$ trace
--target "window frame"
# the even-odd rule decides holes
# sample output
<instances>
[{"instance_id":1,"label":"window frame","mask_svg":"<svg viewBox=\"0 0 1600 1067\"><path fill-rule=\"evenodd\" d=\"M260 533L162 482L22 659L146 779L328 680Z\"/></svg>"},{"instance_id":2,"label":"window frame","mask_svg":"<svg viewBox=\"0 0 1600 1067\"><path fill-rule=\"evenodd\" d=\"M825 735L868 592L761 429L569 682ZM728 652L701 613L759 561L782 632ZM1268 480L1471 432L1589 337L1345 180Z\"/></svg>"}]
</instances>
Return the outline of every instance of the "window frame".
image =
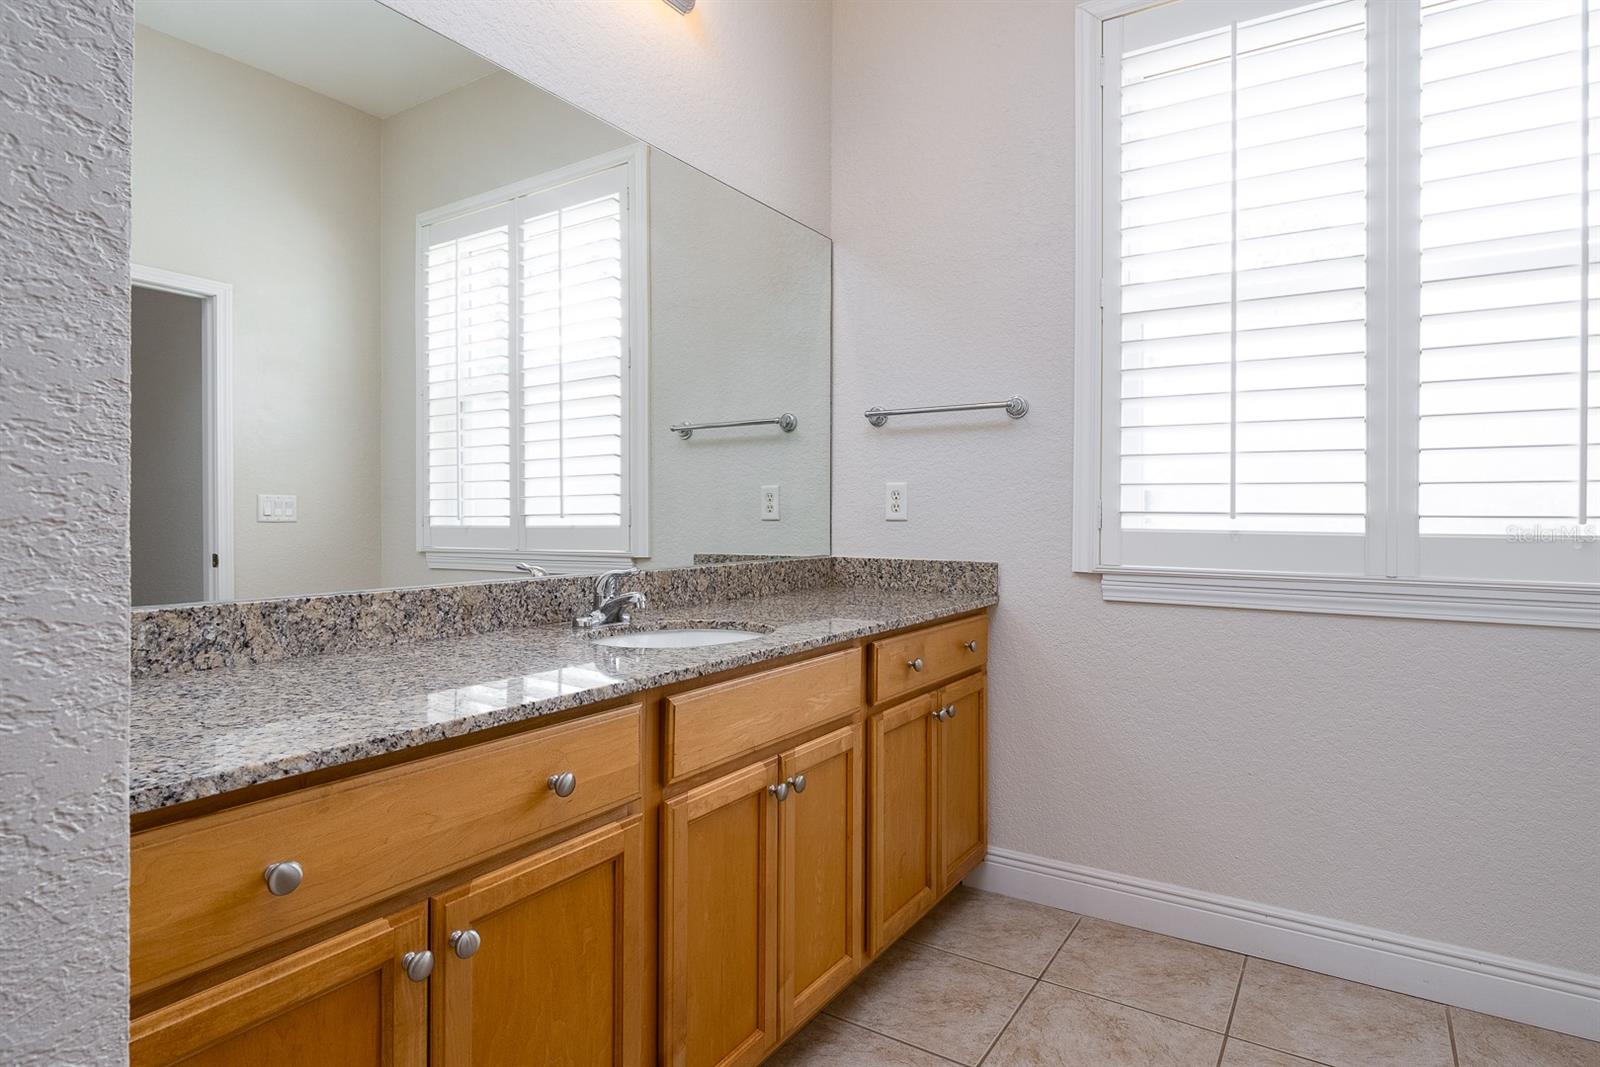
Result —
<instances>
[{"instance_id":1,"label":"window frame","mask_svg":"<svg viewBox=\"0 0 1600 1067\"><path fill-rule=\"evenodd\" d=\"M1107 66L1103 51L1105 22L1159 5L1163 0L1079 0L1075 13L1074 314L1074 493L1072 571L1100 575L1103 600L1554 626L1600 629L1600 583L1418 578L1424 539L1395 519L1416 506L1417 429L1417 362L1391 359L1368 377L1368 499L1382 504L1368 512L1359 573L1294 569L1291 559L1267 557L1265 566L1128 566L1119 564L1115 540L1104 533L1106 487L1118 485L1118 453L1104 441L1112 420L1104 365L1108 282L1106 271L1106 190L1114 187L1115 155L1101 150L1109 105L1102 90ZM1369 96L1369 203L1368 264L1393 273L1415 263L1415 236L1390 223L1405 209L1393 192L1399 182L1377 183L1399 141L1388 124L1390 99L1416 100L1414 66L1397 53L1408 39L1396 30L1412 6L1386 3L1369 6L1368 55L1384 60L1385 82ZM1416 350L1418 293L1390 273L1368 284L1368 351ZM1600 543L1540 546L1547 551L1580 551L1600 556ZM1239 543L1238 534L1210 534L1224 550ZM1449 552L1458 539L1437 538L1429 550ZM1323 535L1288 535L1312 542Z\"/></svg>"},{"instance_id":2,"label":"window frame","mask_svg":"<svg viewBox=\"0 0 1600 1067\"><path fill-rule=\"evenodd\" d=\"M630 564L649 555L649 336L650 332L648 146L637 143L419 213L415 222L412 272L414 288L413 339L414 448L413 477L416 548L431 569L517 572L518 563L533 563L555 574L584 573ZM618 169L623 170L626 306L624 313L623 435L623 545L594 548L572 544L571 527L528 527L524 515L514 515L504 546L481 542L494 540L469 533L462 538L441 538L428 517L427 448L427 357L425 345L425 270L428 227L456 217L504 205L517 198L538 195ZM518 439L523 431L519 397L514 397L513 436ZM520 487L523 472L514 457L512 475L514 485ZM513 353L513 364L520 367L520 353ZM542 531L555 535L539 542Z\"/></svg>"}]
</instances>

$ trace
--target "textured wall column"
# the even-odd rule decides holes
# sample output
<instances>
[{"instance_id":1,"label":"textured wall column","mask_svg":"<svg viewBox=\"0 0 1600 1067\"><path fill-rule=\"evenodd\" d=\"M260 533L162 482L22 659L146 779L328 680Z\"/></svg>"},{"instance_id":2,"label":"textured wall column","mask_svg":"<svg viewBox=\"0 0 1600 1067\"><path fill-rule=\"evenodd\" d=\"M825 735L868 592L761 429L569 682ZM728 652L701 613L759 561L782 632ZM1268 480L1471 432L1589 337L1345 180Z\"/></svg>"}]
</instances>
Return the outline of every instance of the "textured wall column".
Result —
<instances>
[{"instance_id":1,"label":"textured wall column","mask_svg":"<svg viewBox=\"0 0 1600 1067\"><path fill-rule=\"evenodd\" d=\"M132 0L6 0L0 7L0 401L0 1062L15 1067L123 1063L125 1059L127 1006L128 452L128 256L132 49Z\"/></svg>"}]
</instances>

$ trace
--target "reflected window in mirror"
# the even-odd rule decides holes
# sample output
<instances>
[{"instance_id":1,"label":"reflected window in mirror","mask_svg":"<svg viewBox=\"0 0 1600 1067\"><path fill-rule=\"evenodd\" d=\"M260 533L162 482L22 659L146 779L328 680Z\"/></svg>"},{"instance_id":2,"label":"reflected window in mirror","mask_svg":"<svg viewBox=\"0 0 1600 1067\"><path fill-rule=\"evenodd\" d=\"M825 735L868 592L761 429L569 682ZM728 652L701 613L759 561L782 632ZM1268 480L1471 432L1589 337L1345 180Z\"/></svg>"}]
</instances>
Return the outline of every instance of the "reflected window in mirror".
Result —
<instances>
[{"instance_id":1,"label":"reflected window in mirror","mask_svg":"<svg viewBox=\"0 0 1600 1067\"><path fill-rule=\"evenodd\" d=\"M648 261L644 152L626 148L425 213L418 218L418 477L419 547L435 566L485 565L509 557L570 566L647 555L645 466L635 456L644 439L644 325L649 320L642 266Z\"/></svg>"}]
</instances>

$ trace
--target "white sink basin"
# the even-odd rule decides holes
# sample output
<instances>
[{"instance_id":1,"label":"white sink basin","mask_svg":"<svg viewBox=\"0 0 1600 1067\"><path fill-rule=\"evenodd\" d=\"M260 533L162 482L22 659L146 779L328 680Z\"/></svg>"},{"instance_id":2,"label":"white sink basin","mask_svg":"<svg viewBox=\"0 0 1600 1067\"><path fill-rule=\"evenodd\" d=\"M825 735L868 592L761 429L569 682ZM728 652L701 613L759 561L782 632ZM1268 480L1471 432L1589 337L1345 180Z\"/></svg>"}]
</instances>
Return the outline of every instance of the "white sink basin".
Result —
<instances>
[{"instance_id":1,"label":"white sink basin","mask_svg":"<svg viewBox=\"0 0 1600 1067\"><path fill-rule=\"evenodd\" d=\"M624 648L684 648L728 644L757 639L761 634L740 630L713 628L682 628L645 631L619 634L595 639L594 643L602 646Z\"/></svg>"}]
</instances>

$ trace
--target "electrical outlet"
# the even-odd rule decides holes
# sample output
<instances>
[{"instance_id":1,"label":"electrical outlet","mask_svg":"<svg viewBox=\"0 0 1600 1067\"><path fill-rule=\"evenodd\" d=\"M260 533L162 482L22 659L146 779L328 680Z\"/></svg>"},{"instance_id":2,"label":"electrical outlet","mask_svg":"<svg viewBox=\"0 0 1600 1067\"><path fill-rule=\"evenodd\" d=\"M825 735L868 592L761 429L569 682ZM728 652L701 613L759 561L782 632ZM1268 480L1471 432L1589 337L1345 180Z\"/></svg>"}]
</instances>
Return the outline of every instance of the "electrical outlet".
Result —
<instances>
[{"instance_id":1,"label":"electrical outlet","mask_svg":"<svg viewBox=\"0 0 1600 1067\"><path fill-rule=\"evenodd\" d=\"M266 523L292 523L297 521L297 499L296 495L270 494L258 494L257 522Z\"/></svg>"},{"instance_id":2,"label":"electrical outlet","mask_svg":"<svg viewBox=\"0 0 1600 1067\"><path fill-rule=\"evenodd\" d=\"M761 505L760 520L765 521L779 521L781 516L780 509L780 487L776 485L763 485L761 489Z\"/></svg>"},{"instance_id":3,"label":"electrical outlet","mask_svg":"<svg viewBox=\"0 0 1600 1067\"><path fill-rule=\"evenodd\" d=\"M907 521L909 516L909 500L907 483L899 482L887 482L885 486L885 521Z\"/></svg>"}]
</instances>

